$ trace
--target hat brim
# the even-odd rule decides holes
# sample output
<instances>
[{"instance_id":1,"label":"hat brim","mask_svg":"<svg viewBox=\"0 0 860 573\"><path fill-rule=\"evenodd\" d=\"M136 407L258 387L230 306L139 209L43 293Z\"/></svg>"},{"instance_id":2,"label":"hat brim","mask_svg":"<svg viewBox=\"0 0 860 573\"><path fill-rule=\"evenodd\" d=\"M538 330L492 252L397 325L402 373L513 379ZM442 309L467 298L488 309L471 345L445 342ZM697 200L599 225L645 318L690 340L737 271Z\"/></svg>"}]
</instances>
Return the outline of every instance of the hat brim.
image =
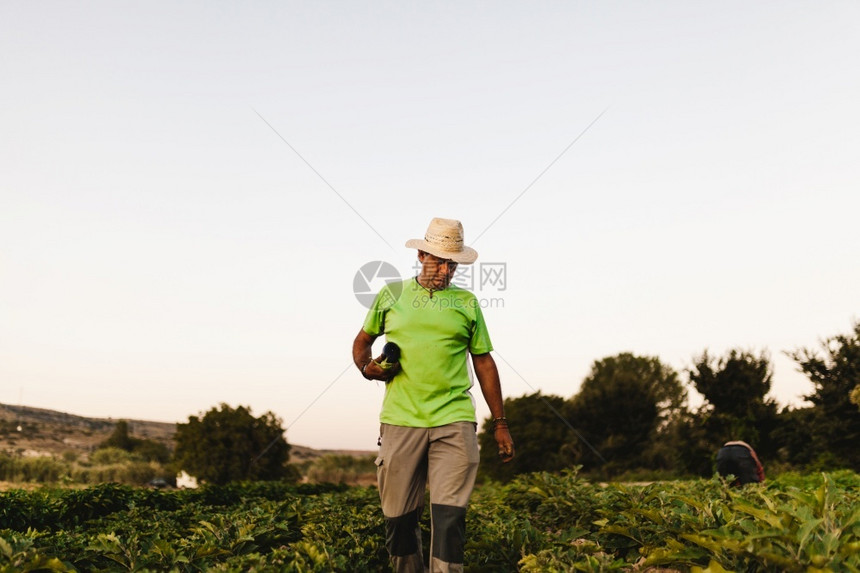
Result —
<instances>
[{"instance_id":1,"label":"hat brim","mask_svg":"<svg viewBox=\"0 0 860 573\"><path fill-rule=\"evenodd\" d=\"M478 256L478 252L469 247L464 246L462 251L446 251L423 240L419 239L411 239L404 244L408 248L414 248L431 254L437 257L450 260L462 264L470 264L474 263Z\"/></svg>"}]
</instances>

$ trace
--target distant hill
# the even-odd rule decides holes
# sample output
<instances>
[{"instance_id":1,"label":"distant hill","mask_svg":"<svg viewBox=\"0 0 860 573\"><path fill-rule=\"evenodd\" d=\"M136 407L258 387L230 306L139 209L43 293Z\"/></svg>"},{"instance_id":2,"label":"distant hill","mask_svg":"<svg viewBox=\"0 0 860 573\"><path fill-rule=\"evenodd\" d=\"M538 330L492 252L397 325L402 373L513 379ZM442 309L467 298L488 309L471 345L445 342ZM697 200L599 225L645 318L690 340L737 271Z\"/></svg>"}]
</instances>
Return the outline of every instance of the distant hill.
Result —
<instances>
[{"instance_id":1,"label":"distant hill","mask_svg":"<svg viewBox=\"0 0 860 573\"><path fill-rule=\"evenodd\" d=\"M59 456L68 451L80 454L88 453L111 434L117 421L124 420L129 424L129 432L132 436L161 442L172 449L177 424L124 418L90 418L52 410L23 406L0 404L0 452L27 456L50 455ZM360 456L371 455L372 451L336 450L318 450L308 447L291 444L290 462L298 463L311 460L329 454Z\"/></svg>"}]
</instances>

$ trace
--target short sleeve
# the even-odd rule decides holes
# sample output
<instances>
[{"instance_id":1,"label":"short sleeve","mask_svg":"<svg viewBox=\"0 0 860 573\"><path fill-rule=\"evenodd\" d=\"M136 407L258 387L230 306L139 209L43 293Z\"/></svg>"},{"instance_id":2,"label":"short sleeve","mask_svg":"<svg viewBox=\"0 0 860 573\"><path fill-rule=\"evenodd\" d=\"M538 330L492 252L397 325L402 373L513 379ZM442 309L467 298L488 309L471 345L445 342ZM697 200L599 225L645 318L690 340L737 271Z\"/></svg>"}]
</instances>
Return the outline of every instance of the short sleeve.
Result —
<instances>
[{"instance_id":1,"label":"short sleeve","mask_svg":"<svg viewBox=\"0 0 860 573\"><path fill-rule=\"evenodd\" d=\"M489 335L482 311L479 305L475 305L475 317L471 339L469 345L469 351L473 354L484 354L492 351L493 347Z\"/></svg>"},{"instance_id":2,"label":"short sleeve","mask_svg":"<svg viewBox=\"0 0 860 573\"><path fill-rule=\"evenodd\" d=\"M375 337L384 333L385 314L390 306L391 293L390 293L386 284L380 291L375 298L365 318L362 329L368 334Z\"/></svg>"}]
</instances>

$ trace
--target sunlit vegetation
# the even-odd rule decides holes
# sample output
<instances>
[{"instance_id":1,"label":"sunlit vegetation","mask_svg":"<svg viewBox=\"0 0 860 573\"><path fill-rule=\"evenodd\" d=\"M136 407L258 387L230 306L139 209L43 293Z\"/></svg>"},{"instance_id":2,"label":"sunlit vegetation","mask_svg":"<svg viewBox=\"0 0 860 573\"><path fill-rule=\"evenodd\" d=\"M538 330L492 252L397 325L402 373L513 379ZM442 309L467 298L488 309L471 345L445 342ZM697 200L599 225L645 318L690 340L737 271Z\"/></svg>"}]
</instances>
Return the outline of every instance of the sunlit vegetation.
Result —
<instances>
[{"instance_id":1,"label":"sunlit vegetation","mask_svg":"<svg viewBox=\"0 0 860 573\"><path fill-rule=\"evenodd\" d=\"M522 474L506 484L488 483L476 490L468 513L467 571L630 571L658 567L680 571L851 571L860 569L860 475L847 471L824 474L786 474L765 483L733 489L720 479L658 482L647 485L595 484L573 472ZM0 570L93 571L97 570L244 571L252 570L365 572L385 570L384 527L376 488L263 482L248 482L189 490L158 491L108 484L81 490L61 489L5 492L0 500Z\"/></svg>"}]
</instances>

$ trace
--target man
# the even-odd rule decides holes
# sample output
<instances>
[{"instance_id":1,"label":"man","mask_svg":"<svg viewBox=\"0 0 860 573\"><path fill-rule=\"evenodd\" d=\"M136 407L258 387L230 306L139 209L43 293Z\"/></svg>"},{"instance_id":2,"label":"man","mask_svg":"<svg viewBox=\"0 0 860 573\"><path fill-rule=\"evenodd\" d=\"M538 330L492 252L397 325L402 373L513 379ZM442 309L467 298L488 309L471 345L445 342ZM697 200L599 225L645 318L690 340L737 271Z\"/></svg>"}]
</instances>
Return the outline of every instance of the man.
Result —
<instances>
[{"instance_id":1,"label":"man","mask_svg":"<svg viewBox=\"0 0 860 573\"><path fill-rule=\"evenodd\" d=\"M431 571L448 572L463 571L466 507L475 482L479 458L474 401L470 392L472 384L466 357L471 356L474 371L493 418L493 429L500 459L507 463L514 455L514 446L505 417L498 371L490 352L492 347L478 300L472 293L451 284L457 265L474 263L478 252L464 245L462 224L455 220L433 218L424 239L409 240L405 246L417 249L422 271L414 278L384 286L378 294L353 344L353 360L365 378L387 382L380 417L380 450L376 463L381 502L386 524L386 544L395 572L424 571L419 520L423 510L425 486L429 486L431 510ZM383 334L400 348L400 362L392 367L379 359L373 361L371 351L374 340Z\"/></svg>"},{"instance_id":2,"label":"man","mask_svg":"<svg viewBox=\"0 0 860 573\"><path fill-rule=\"evenodd\" d=\"M743 441L729 441L724 444L717 454L717 471L722 477L734 476L734 481L729 485L740 486L749 483L759 483L765 480L764 469L756 453L750 445Z\"/></svg>"}]
</instances>

